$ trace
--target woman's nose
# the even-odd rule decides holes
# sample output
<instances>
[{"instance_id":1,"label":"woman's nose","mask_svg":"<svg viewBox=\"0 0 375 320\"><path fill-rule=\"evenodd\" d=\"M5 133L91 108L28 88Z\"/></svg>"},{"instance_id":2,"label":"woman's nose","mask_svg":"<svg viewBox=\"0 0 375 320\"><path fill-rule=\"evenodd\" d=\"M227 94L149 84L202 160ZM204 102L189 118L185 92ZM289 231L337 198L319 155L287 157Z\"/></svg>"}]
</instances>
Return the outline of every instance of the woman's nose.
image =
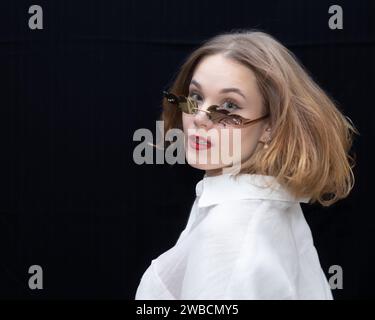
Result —
<instances>
[{"instance_id":1,"label":"woman's nose","mask_svg":"<svg viewBox=\"0 0 375 320\"><path fill-rule=\"evenodd\" d=\"M213 126L213 123L208 112L203 108L200 108L194 116L194 124L198 127L204 126L205 127L209 127L209 128Z\"/></svg>"}]
</instances>

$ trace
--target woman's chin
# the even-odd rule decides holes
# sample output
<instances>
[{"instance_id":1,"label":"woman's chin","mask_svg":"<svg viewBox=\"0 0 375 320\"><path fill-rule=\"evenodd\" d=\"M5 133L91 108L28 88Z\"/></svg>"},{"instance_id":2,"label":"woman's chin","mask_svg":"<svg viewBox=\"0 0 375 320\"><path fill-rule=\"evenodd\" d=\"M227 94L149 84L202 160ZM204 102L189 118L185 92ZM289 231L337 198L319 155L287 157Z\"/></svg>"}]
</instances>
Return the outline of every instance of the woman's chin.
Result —
<instances>
[{"instance_id":1,"label":"woman's chin","mask_svg":"<svg viewBox=\"0 0 375 320\"><path fill-rule=\"evenodd\" d=\"M187 158L187 163L192 167L201 170L206 170L204 171L213 170L218 170L222 168L224 166L216 164L210 164L208 160L207 163L196 163L198 162Z\"/></svg>"}]
</instances>

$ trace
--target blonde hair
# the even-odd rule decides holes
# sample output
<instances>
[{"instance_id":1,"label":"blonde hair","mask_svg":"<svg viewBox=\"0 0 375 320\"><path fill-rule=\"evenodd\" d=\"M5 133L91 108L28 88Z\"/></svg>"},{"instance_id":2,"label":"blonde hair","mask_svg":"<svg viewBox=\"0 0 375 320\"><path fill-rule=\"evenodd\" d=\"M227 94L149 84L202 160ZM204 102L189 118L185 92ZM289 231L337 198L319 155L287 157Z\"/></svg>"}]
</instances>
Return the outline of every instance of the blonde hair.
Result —
<instances>
[{"instance_id":1,"label":"blonde hair","mask_svg":"<svg viewBox=\"0 0 375 320\"><path fill-rule=\"evenodd\" d=\"M263 97L264 107L270 114L270 125L272 129L272 138L267 149L258 146L254 153L241 167L239 174L249 173L274 176L277 182L284 186L296 197L309 197L312 204L317 201L324 206L328 206L347 196L353 187L355 179L352 169L355 165L355 158L349 154L353 139L353 133L359 134L350 119L342 114L333 100L317 85L292 52L268 34L255 30L245 30L244 29L216 35L190 54L181 67L172 85L168 90L178 95L188 95L188 89L195 67L203 57L219 53L248 67L255 74L258 87ZM181 111L168 103L165 98L163 102L163 111L160 118L165 124L165 132L172 128L182 128L182 120ZM330 199L324 199L330 194Z\"/></svg>"}]
</instances>

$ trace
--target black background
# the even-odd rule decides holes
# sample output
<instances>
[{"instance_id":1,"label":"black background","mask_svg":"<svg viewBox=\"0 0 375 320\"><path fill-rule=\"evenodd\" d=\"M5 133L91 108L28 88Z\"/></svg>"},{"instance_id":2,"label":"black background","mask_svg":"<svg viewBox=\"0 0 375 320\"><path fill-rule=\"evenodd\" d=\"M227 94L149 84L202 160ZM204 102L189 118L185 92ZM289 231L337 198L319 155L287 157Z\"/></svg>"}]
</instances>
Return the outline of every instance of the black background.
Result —
<instances>
[{"instance_id":1,"label":"black background","mask_svg":"<svg viewBox=\"0 0 375 320\"><path fill-rule=\"evenodd\" d=\"M205 40L219 33L239 28L257 28L274 36L295 53L325 91L334 97L343 113L351 118L361 134L355 141L353 148L357 155L356 185L349 197L328 208L303 204L302 208L312 230L324 272L329 277L328 270L331 265L340 265L343 269L343 290L332 290L336 299L366 298L373 297L374 279L372 273L374 262L373 238L375 220L372 205L372 193L374 124L374 41L375 7L373 1L191 1L79 0L22 1L1 0L0 5L0 144L1 148L0 189L0 298L110 298L133 299L141 276L153 258L171 247L184 227L195 195L195 186L204 173L185 165L136 165L133 160L133 149L139 142L133 141L133 132L139 128L149 128L156 135L155 122L161 111L161 91L170 84L184 58ZM331 30L328 26L328 7L334 3L343 7L344 30ZM35 3L43 8L44 30L30 30L28 26L28 7ZM44 273L44 290L28 289L28 268L35 264L42 266Z\"/></svg>"}]
</instances>

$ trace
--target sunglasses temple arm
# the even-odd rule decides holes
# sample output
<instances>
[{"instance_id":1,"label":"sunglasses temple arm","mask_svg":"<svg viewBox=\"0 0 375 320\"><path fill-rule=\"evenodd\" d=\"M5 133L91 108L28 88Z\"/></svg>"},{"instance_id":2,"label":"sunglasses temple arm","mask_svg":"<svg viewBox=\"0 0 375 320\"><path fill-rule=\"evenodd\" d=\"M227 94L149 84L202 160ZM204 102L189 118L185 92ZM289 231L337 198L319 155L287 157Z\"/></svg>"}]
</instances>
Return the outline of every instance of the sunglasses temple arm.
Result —
<instances>
[{"instance_id":1,"label":"sunglasses temple arm","mask_svg":"<svg viewBox=\"0 0 375 320\"><path fill-rule=\"evenodd\" d=\"M257 122L258 122L270 116L268 115L270 114L267 114L259 118L252 120L247 121L249 122L244 123L243 127L244 126L246 126L254 124Z\"/></svg>"}]
</instances>

